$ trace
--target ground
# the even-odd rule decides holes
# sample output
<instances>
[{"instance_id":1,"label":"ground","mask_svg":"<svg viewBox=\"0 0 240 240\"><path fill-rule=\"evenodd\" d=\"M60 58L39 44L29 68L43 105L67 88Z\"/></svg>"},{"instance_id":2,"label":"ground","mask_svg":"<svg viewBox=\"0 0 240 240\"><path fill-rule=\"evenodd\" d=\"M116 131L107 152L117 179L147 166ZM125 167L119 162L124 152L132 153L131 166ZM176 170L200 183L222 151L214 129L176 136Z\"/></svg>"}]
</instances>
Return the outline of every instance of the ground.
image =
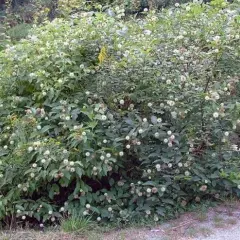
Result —
<instances>
[{"instance_id":1,"label":"ground","mask_svg":"<svg viewBox=\"0 0 240 240\"><path fill-rule=\"evenodd\" d=\"M70 234L62 232L58 229L50 231L46 231L40 232L27 230L9 231L3 231L0 235L0 240L240 240L240 202L227 202L220 206L206 210L202 209L201 211L188 213L182 215L177 219L169 221L160 225L142 228L130 228L105 232L93 229L89 231L83 237L79 234Z\"/></svg>"}]
</instances>

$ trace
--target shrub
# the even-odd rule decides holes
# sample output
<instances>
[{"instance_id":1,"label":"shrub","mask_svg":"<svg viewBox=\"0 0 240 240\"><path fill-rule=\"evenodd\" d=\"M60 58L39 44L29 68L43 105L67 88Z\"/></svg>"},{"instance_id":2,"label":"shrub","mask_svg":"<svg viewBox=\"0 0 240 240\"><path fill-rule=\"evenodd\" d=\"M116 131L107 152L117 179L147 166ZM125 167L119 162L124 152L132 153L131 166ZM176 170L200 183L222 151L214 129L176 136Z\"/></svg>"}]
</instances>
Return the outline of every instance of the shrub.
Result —
<instances>
[{"instance_id":1,"label":"shrub","mask_svg":"<svg viewBox=\"0 0 240 240\"><path fill-rule=\"evenodd\" d=\"M31 27L31 24L27 24L23 23L24 24L19 24L14 27L10 28L7 32L7 34L11 39L14 42L21 40L21 39L26 37L27 36L29 31Z\"/></svg>"},{"instance_id":2,"label":"shrub","mask_svg":"<svg viewBox=\"0 0 240 240\"><path fill-rule=\"evenodd\" d=\"M144 19L121 20L123 11L118 8L113 9L114 14L109 15L104 13L74 15L69 20L57 19L39 28L34 28L28 38L14 46L10 46L0 54L1 115L0 216L2 220L15 219L26 221L53 222L63 217L70 216L77 210L81 216L91 216L97 220L126 221L142 216L156 220L168 216L173 216L176 210L181 211L191 202L197 202L206 197L214 197L218 198L222 195L235 194L239 195L240 190L238 134L239 122L239 72L240 36L238 4L229 5L225 2L218 0L209 5L189 4L165 10L158 14L149 12Z\"/></svg>"}]
</instances>

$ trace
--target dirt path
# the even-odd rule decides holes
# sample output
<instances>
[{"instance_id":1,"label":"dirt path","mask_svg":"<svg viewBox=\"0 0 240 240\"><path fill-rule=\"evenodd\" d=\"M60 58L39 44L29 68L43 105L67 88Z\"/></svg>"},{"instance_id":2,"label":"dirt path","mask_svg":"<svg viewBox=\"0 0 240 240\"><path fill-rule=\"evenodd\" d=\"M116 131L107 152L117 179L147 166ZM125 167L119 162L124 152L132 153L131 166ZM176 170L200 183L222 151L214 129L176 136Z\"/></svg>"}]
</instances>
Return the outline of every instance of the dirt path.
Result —
<instances>
[{"instance_id":1,"label":"dirt path","mask_svg":"<svg viewBox=\"0 0 240 240\"><path fill-rule=\"evenodd\" d=\"M225 205L212 209L195 213L188 213L184 214L179 218L155 227L149 228L132 228L106 233L100 233L93 230L87 233L86 237L82 237L72 234L62 233L58 231L46 232L23 231L11 232L4 232L0 233L0 240L240 240L240 203L226 203Z\"/></svg>"}]
</instances>

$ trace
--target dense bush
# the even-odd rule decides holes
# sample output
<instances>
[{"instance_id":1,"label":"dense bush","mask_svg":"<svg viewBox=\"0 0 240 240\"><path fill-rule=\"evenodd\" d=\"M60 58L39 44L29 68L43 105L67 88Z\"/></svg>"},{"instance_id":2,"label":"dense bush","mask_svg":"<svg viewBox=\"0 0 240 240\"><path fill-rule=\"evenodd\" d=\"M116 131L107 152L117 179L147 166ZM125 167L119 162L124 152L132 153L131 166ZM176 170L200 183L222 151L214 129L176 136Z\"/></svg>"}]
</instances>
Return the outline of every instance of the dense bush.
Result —
<instances>
[{"instance_id":1,"label":"dense bush","mask_svg":"<svg viewBox=\"0 0 240 240\"><path fill-rule=\"evenodd\" d=\"M118 8L113 9L111 16L104 13L73 15L70 20L57 19L41 27L33 29L30 36L16 45L8 46L5 51L0 53L1 140L0 145L1 162L0 169L0 216L2 220L44 221L55 221L76 211L83 215L91 215L98 220L127 221L134 217L145 216L156 221L162 217L174 215L175 210L180 211L193 201L198 202L207 197L219 198L223 195L240 193L238 130L240 113L239 94L240 29L239 4L230 5L220 0L215 0L211 5L191 4L178 6L158 13L146 13L146 18L122 22L123 11Z\"/></svg>"}]
</instances>

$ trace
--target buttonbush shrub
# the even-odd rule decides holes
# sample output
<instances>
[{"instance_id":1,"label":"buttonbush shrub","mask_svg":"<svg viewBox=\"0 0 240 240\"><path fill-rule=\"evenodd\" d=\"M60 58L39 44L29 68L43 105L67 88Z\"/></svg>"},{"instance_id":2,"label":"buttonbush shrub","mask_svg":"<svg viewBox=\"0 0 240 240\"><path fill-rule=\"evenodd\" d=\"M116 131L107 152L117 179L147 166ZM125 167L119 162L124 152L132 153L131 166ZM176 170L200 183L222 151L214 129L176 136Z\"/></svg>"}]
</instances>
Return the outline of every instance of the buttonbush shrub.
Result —
<instances>
[{"instance_id":1,"label":"buttonbush shrub","mask_svg":"<svg viewBox=\"0 0 240 240\"><path fill-rule=\"evenodd\" d=\"M0 53L0 81L1 133L0 152L1 156L0 175L0 218L4 221L54 222L77 211L80 216L90 216L98 221L110 220L116 222L125 222L134 218L145 217L156 221L167 216L174 216L176 211L183 211L190 202L198 202L207 197L219 198L230 194L239 195L240 191L239 156L239 140L238 135L240 120L239 86L240 30L239 4L228 5L225 1L216 0L209 5L195 3L178 6L157 13L153 12L146 13L145 18L122 21L122 9L113 9L114 14L98 13L73 15L69 20L57 19L41 27L33 28L30 35L15 45L8 45L6 49Z\"/></svg>"}]
</instances>

